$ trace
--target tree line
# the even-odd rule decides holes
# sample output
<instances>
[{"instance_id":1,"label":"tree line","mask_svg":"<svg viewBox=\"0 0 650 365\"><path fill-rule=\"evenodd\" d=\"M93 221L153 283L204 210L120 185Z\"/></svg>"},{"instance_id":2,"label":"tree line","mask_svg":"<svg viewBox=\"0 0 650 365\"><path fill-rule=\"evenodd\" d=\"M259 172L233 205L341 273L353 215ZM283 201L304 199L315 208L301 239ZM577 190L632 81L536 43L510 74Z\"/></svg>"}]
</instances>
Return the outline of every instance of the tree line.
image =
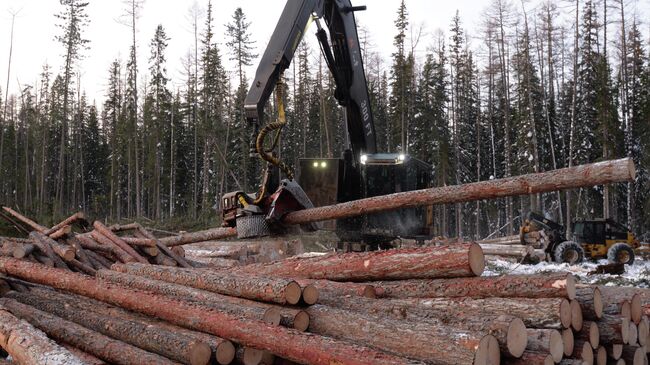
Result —
<instances>
[{"instance_id":1,"label":"tree line","mask_svg":"<svg viewBox=\"0 0 650 365\"><path fill-rule=\"evenodd\" d=\"M435 207L435 233L442 236L477 237L514 232L527 211L541 211L562 224L578 218L612 217L643 235L650 222L650 69L648 49L636 14L629 15L624 0L541 1L533 5L505 0L491 0L485 10L484 23L472 25L471 38L457 12L444 32L424 33L423 28L410 24L406 0L402 0L396 12L393 54L386 60L374 45L368 29L359 29L380 152L405 152L433 165L433 186L452 185L519 175L627 156L634 158L638 176L633 183ZM253 43L247 18L241 8L236 9L224 32L217 31L210 0L203 13L194 8L192 23L194 42L184 62L183 87L173 87L166 66L166 48L171 38L161 24L152 33L146 72L138 68L136 35L143 0L125 0L125 22L132 30L127 61L115 59L106 72L108 88L101 104L90 103L78 79L80 61L90 45L85 35L88 1L60 0L61 12L55 16L60 32L56 37L65 56L61 71L44 65L35 84L20 86L20 92L2 100L0 122L0 199L45 221L78 209L112 219L135 218L202 221L216 225L221 194L232 190L256 191L263 164L249 154L250 129L246 125L243 104L250 82L245 70L254 63L261 46ZM288 123L280 140L279 156L295 167L299 157L339 157L344 147L343 113L333 96L335 85L319 52L304 41L299 45L292 65L286 74L285 104ZM274 100L270 100L265 113L274 120ZM226 57L237 66L227 71Z\"/></svg>"}]
</instances>

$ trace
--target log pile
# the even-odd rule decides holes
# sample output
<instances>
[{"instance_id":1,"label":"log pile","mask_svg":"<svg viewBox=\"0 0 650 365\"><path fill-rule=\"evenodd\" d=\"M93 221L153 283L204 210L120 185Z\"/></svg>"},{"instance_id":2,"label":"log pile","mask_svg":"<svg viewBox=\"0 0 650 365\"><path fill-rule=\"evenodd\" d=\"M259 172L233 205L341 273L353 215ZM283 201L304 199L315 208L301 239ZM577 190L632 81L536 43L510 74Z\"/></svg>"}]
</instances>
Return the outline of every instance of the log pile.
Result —
<instances>
[{"instance_id":1,"label":"log pile","mask_svg":"<svg viewBox=\"0 0 650 365\"><path fill-rule=\"evenodd\" d=\"M92 363L139 364L143 363L176 364L238 363L251 364L494 364L613 363L644 364L648 342L648 319L643 313L645 292L578 286L572 274L558 274L482 277L485 258L479 245L470 243L453 246L404 249L364 253L331 254L313 258L299 258L228 268L186 268L130 262L113 264L111 270L99 268L94 276L9 257L0 257L0 281L6 288L0 301L0 315L5 314L46 334L57 343L33 346L37 353L63 349L76 359L94 359ZM7 347L3 341L0 345L18 356L26 350Z\"/></svg>"}]
</instances>

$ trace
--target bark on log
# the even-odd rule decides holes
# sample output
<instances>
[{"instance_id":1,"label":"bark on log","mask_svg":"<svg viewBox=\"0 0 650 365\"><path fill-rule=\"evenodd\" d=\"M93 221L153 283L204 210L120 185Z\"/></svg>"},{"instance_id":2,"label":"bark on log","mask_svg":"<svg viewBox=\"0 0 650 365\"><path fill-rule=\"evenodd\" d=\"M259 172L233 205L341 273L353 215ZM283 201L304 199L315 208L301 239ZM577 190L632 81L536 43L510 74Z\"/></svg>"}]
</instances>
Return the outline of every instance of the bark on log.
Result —
<instances>
[{"instance_id":1,"label":"bark on log","mask_svg":"<svg viewBox=\"0 0 650 365\"><path fill-rule=\"evenodd\" d=\"M92 251L93 250L89 250L88 249L87 254L91 259L95 260L97 264L98 264L103 267L97 269L109 269L112 264L112 263L102 256L97 253Z\"/></svg>"},{"instance_id":2,"label":"bark on log","mask_svg":"<svg viewBox=\"0 0 650 365\"><path fill-rule=\"evenodd\" d=\"M47 334L51 338L57 341L65 342L106 361L122 364L131 364L135 365L144 364L178 364L159 355L153 354L122 342L115 340L84 327L57 317L10 299L0 298L0 303L15 315L24 319Z\"/></svg>"},{"instance_id":3,"label":"bark on log","mask_svg":"<svg viewBox=\"0 0 650 365\"><path fill-rule=\"evenodd\" d=\"M629 341L629 335L630 319L620 316L608 315L604 315L598 322L601 343L623 344L627 344Z\"/></svg>"},{"instance_id":4,"label":"bark on log","mask_svg":"<svg viewBox=\"0 0 650 365\"><path fill-rule=\"evenodd\" d=\"M211 356L211 350L207 344L182 335L176 334L159 327L146 325L116 316L106 316L82 305L76 300L62 300L50 296L40 295L36 292L24 293L13 292L6 296L22 303L98 332L140 348L147 351L155 353L188 365L203 365L208 364Z\"/></svg>"},{"instance_id":5,"label":"bark on log","mask_svg":"<svg viewBox=\"0 0 650 365\"><path fill-rule=\"evenodd\" d=\"M204 241L215 240L237 236L237 232L235 228L216 228L208 230L190 233L186 233L175 236L161 238L160 241L165 245L169 247L189 244Z\"/></svg>"},{"instance_id":6,"label":"bark on log","mask_svg":"<svg viewBox=\"0 0 650 365\"><path fill-rule=\"evenodd\" d=\"M551 354L545 353L529 352L525 352L520 358L516 359L504 359L503 364L508 365L554 365L555 363Z\"/></svg>"},{"instance_id":7,"label":"bark on log","mask_svg":"<svg viewBox=\"0 0 650 365\"><path fill-rule=\"evenodd\" d=\"M29 323L18 318L4 307L0 306L0 347L6 350L12 356L14 363L25 365L40 365L44 364L59 365L84 365L82 361L67 350L60 346L50 339L41 331L35 328Z\"/></svg>"},{"instance_id":8,"label":"bark on log","mask_svg":"<svg viewBox=\"0 0 650 365\"><path fill-rule=\"evenodd\" d=\"M521 319L510 315L475 312L471 312L475 309L460 305L449 311L441 311L436 308L429 308L415 300L377 300L360 297L325 297L321 303L337 309L369 315L377 319L390 318L401 321L416 322L426 322L433 326L453 327L474 332L478 335L492 335L496 338L503 353L510 357L520 357L526 347L526 327Z\"/></svg>"},{"instance_id":9,"label":"bark on log","mask_svg":"<svg viewBox=\"0 0 650 365\"><path fill-rule=\"evenodd\" d=\"M185 285L226 295L267 302L295 305L299 303L302 295L302 289L299 284L294 281L285 279L233 274L224 275L207 271L136 264L121 265L116 263L111 269L119 272L148 277L152 279Z\"/></svg>"},{"instance_id":10,"label":"bark on log","mask_svg":"<svg viewBox=\"0 0 650 365\"><path fill-rule=\"evenodd\" d=\"M43 267L20 260L0 257L0 272L33 282L93 298L195 330L205 332L249 346L269 351L280 357L298 362L316 365L347 364L363 365L382 364L415 364L412 360L394 356L365 347L342 342L325 337L309 335L256 321L244 320L238 317L183 303L166 297L104 284L95 279L63 270ZM494 347L499 346L494 339Z\"/></svg>"},{"instance_id":11,"label":"bark on log","mask_svg":"<svg viewBox=\"0 0 650 365\"><path fill-rule=\"evenodd\" d=\"M478 244L472 243L440 247L434 247L407 249L398 249L361 253L331 254L314 258L301 258L287 259L276 263L249 265L234 269L235 272L244 272L259 275L333 280L334 281L359 281L390 280L426 278L450 278L472 276L480 276L484 268L484 259L482 251Z\"/></svg>"},{"instance_id":12,"label":"bark on log","mask_svg":"<svg viewBox=\"0 0 650 365\"><path fill-rule=\"evenodd\" d=\"M552 357L555 363L559 363L564 355L564 345L561 333L559 331L551 329L527 329L528 343L525 350L544 354L551 354Z\"/></svg>"},{"instance_id":13,"label":"bark on log","mask_svg":"<svg viewBox=\"0 0 650 365\"><path fill-rule=\"evenodd\" d=\"M108 245L97 242L92 238L92 233L87 234L79 234L74 237L79 241L79 243L82 247L88 250L94 251L107 252L113 253L114 251L113 245Z\"/></svg>"},{"instance_id":14,"label":"bark on log","mask_svg":"<svg viewBox=\"0 0 650 365\"><path fill-rule=\"evenodd\" d=\"M284 223L294 225L320 221L345 218L386 211L419 206L456 203L521 195L527 195L546 192L634 180L636 174L633 161L629 158L572 167L546 172L473 183L463 185L440 187L399 193L374 197L322 207L307 209L289 213L282 218Z\"/></svg>"},{"instance_id":15,"label":"bark on log","mask_svg":"<svg viewBox=\"0 0 650 365\"><path fill-rule=\"evenodd\" d=\"M97 271L93 268L75 259L71 260L67 263L78 271L86 274L91 276L95 276L96 272Z\"/></svg>"},{"instance_id":16,"label":"bark on log","mask_svg":"<svg viewBox=\"0 0 650 365\"><path fill-rule=\"evenodd\" d=\"M30 255L34 252L35 248L36 247L32 244L26 243L24 244L16 245L13 250L12 254L14 258L22 259Z\"/></svg>"},{"instance_id":17,"label":"bark on log","mask_svg":"<svg viewBox=\"0 0 650 365\"><path fill-rule=\"evenodd\" d=\"M119 284L125 287L144 290L157 294L173 297L178 300L185 300L208 305L212 308L235 315L257 320L262 320L268 317L266 314L270 309L278 310L281 316L280 321L285 317L285 321L290 321L294 322L293 318L300 316L302 318L295 321L300 327L295 328L304 331L309 323L309 317L305 325L304 315L300 315L300 310L289 308L285 308L269 304L219 294L187 286L175 284L117 272L110 270L100 270L97 275L100 280L111 283Z\"/></svg>"},{"instance_id":18,"label":"bark on log","mask_svg":"<svg viewBox=\"0 0 650 365\"><path fill-rule=\"evenodd\" d=\"M646 303L650 302L650 289L609 286L599 286L605 302L612 303L620 303L626 300L630 302L630 311L631 319L636 325L640 322L643 315L643 310L644 302Z\"/></svg>"},{"instance_id":19,"label":"bark on log","mask_svg":"<svg viewBox=\"0 0 650 365\"><path fill-rule=\"evenodd\" d=\"M86 365L108 365L107 363L96 357L73 346L65 343L60 344L75 356L81 360Z\"/></svg>"},{"instance_id":20,"label":"bark on log","mask_svg":"<svg viewBox=\"0 0 650 365\"><path fill-rule=\"evenodd\" d=\"M143 257L139 254L130 246L119 237L111 231L104 225L100 221L96 221L92 224L96 230L110 240L116 245L126 252L131 256L141 263L148 264L149 262Z\"/></svg>"},{"instance_id":21,"label":"bark on log","mask_svg":"<svg viewBox=\"0 0 650 365\"><path fill-rule=\"evenodd\" d=\"M52 297L62 301L76 303L75 305L79 308L87 309L105 316L122 318L132 322L137 322L145 326L159 327L168 331L192 338L199 342L204 342L210 347L213 353L213 360L216 360L218 364L229 364L233 359L235 348L231 342L209 334L190 330L159 320L112 306L96 300L73 294L57 292L51 289L39 288L32 288L29 293L36 293L44 297L48 298Z\"/></svg>"},{"instance_id":22,"label":"bark on log","mask_svg":"<svg viewBox=\"0 0 650 365\"><path fill-rule=\"evenodd\" d=\"M538 298L557 297L571 299L575 298L576 291L574 275L562 273L560 274L516 275L495 276L491 277L459 278L452 280L441 279L433 280L416 280L369 283L375 286L377 297L384 298L411 298L415 297L428 298L450 297L473 298L505 297Z\"/></svg>"},{"instance_id":23,"label":"bark on log","mask_svg":"<svg viewBox=\"0 0 650 365\"><path fill-rule=\"evenodd\" d=\"M52 249L54 253L55 253L66 262L71 260L75 258L76 252L73 247L63 245L51 238L39 232L33 232L29 235L42 243L47 243Z\"/></svg>"},{"instance_id":24,"label":"bark on log","mask_svg":"<svg viewBox=\"0 0 650 365\"><path fill-rule=\"evenodd\" d=\"M191 268L192 266L184 257L178 254L158 240L153 234L142 227L138 225L138 229L135 231L150 239L154 239L156 247L162 252L177 262L179 266L186 268Z\"/></svg>"},{"instance_id":25,"label":"bark on log","mask_svg":"<svg viewBox=\"0 0 650 365\"><path fill-rule=\"evenodd\" d=\"M316 304L306 309L311 318L310 332L326 336L368 345L381 350L419 360L440 364L483 364L487 363L498 364L500 357L497 340L492 335L478 336L474 331L464 331L450 327L440 326L435 326L429 323L408 322L384 319Z\"/></svg>"},{"instance_id":26,"label":"bark on log","mask_svg":"<svg viewBox=\"0 0 650 365\"><path fill-rule=\"evenodd\" d=\"M137 246L150 247L154 247L157 245L156 244L155 240L147 238L124 237L123 237L120 237L123 241L130 245Z\"/></svg>"},{"instance_id":27,"label":"bark on log","mask_svg":"<svg viewBox=\"0 0 650 365\"><path fill-rule=\"evenodd\" d=\"M78 221L83 221L85 220L85 216L83 212L78 212L59 223L43 232L42 233L48 236L57 231L65 226L71 226Z\"/></svg>"},{"instance_id":28,"label":"bark on log","mask_svg":"<svg viewBox=\"0 0 650 365\"><path fill-rule=\"evenodd\" d=\"M598 321L603 315L603 302L602 295L598 287L581 287L576 290L576 297L575 299L579 302L582 309L583 318L590 321Z\"/></svg>"}]
</instances>

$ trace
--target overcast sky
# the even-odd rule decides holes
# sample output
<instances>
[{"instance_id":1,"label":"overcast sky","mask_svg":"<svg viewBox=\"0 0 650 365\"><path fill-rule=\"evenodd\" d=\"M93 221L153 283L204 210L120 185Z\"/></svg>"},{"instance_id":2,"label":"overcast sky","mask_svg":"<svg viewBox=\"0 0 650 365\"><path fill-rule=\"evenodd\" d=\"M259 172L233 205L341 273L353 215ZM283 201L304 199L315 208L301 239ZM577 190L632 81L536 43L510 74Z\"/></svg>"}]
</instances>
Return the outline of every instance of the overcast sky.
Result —
<instances>
[{"instance_id":1,"label":"overcast sky","mask_svg":"<svg viewBox=\"0 0 650 365\"><path fill-rule=\"evenodd\" d=\"M61 69L63 49L53 38L61 32L56 26L57 20L54 15L63 10L58 0L0 0L0 89L5 90L11 23L10 9L19 11L15 24L12 68L9 91L17 92L19 84L34 84L44 64L48 62L56 73ZM123 6L120 0L88 0L90 4L87 9L91 24L84 30L84 37L90 40L90 49L82 52L86 58L80 63L82 88L101 105L105 92L109 65L116 58L127 59L130 42L130 29L117 21L123 13ZM190 9L195 3L204 8L208 0L146 0L138 26L139 70L142 76L148 71L149 43L158 24L162 24L170 38L167 54L169 75L178 87L183 78L183 60L193 46L193 34L189 15ZM241 7L251 23L250 29L258 55L262 53L284 7L285 0L213 0L217 40L224 50L225 24L229 22L236 7ZM472 33L481 25L483 9L489 4L489 0L406 0L411 24L424 27L425 35L432 34L442 27L446 32L453 16L458 9L464 26ZM368 5L368 11L357 13L358 22L369 30L373 42L387 59L393 50L394 22L400 0L353 0L353 5ZM425 37L418 47L423 51L431 44L432 37ZM312 27L305 37L314 38L315 27ZM249 80L253 75L255 66L248 70ZM647 8L650 0L639 0ZM200 21L201 28L204 21L203 17Z\"/></svg>"}]
</instances>

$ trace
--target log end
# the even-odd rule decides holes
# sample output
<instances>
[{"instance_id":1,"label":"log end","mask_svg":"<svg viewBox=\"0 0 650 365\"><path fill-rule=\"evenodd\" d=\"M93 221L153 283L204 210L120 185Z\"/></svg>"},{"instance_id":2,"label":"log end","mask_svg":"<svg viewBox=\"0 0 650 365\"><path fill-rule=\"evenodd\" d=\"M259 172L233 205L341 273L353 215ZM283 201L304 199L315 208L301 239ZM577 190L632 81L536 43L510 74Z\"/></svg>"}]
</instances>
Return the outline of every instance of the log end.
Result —
<instances>
[{"instance_id":1,"label":"log end","mask_svg":"<svg viewBox=\"0 0 650 365\"><path fill-rule=\"evenodd\" d=\"M639 324L643 316L643 308L641 298L639 294L637 293L638 294L634 294L630 302L631 319L635 324Z\"/></svg>"},{"instance_id":2,"label":"log end","mask_svg":"<svg viewBox=\"0 0 650 365\"><path fill-rule=\"evenodd\" d=\"M481 276L484 270L485 266L485 258L482 249L480 245L476 243L472 243L470 246L468 256L469 254L469 262L472 273L476 276Z\"/></svg>"},{"instance_id":3,"label":"log end","mask_svg":"<svg viewBox=\"0 0 650 365\"><path fill-rule=\"evenodd\" d=\"M473 365L479 365L500 364L500 351L498 342L494 336L490 335L485 335L481 340L476 350Z\"/></svg>"},{"instance_id":4,"label":"log end","mask_svg":"<svg viewBox=\"0 0 650 365\"><path fill-rule=\"evenodd\" d=\"M575 299L576 295L576 283L574 275L570 274L567 274L566 281L566 287L568 298L568 299L573 300Z\"/></svg>"},{"instance_id":5,"label":"log end","mask_svg":"<svg viewBox=\"0 0 650 365\"><path fill-rule=\"evenodd\" d=\"M280 310L274 307L272 307L267 309L264 313L262 317L262 321L272 325L276 326L280 324L282 318Z\"/></svg>"},{"instance_id":6,"label":"log end","mask_svg":"<svg viewBox=\"0 0 650 365\"><path fill-rule=\"evenodd\" d=\"M362 296L367 298L376 299L377 297L377 295L375 287L371 285L365 285L362 292Z\"/></svg>"},{"instance_id":7,"label":"log end","mask_svg":"<svg viewBox=\"0 0 650 365\"><path fill-rule=\"evenodd\" d=\"M189 345L188 351L189 355L189 361L191 365L205 365L209 364L212 355L212 351L210 347L206 343L202 342L194 342Z\"/></svg>"},{"instance_id":8,"label":"log end","mask_svg":"<svg viewBox=\"0 0 650 365\"><path fill-rule=\"evenodd\" d=\"M553 330L550 337L549 342L549 351L555 363L559 363L564 356L564 343L562 335L559 331Z\"/></svg>"},{"instance_id":9,"label":"log end","mask_svg":"<svg viewBox=\"0 0 650 365\"><path fill-rule=\"evenodd\" d=\"M649 333L649 328L648 323L649 325L648 319L644 318L639 322L638 327L638 341L640 346L647 346L649 345L648 341Z\"/></svg>"},{"instance_id":10,"label":"log end","mask_svg":"<svg viewBox=\"0 0 650 365\"><path fill-rule=\"evenodd\" d=\"M216 362L221 365L225 365L230 364L234 360L235 354L235 348L231 341L223 341L216 347L215 354Z\"/></svg>"},{"instance_id":11,"label":"log end","mask_svg":"<svg viewBox=\"0 0 650 365\"><path fill-rule=\"evenodd\" d=\"M591 345L588 341L585 341L582 346L582 348L575 349L576 353L574 353L575 355L583 360L583 363L589 364L593 364L594 362L594 353L593 349Z\"/></svg>"},{"instance_id":12,"label":"log end","mask_svg":"<svg viewBox=\"0 0 650 365\"><path fill-rule=\"evenodd\" d=\"M564 351L564 355L568 357L572 355L574 348L574 335L572 330L570 329L566 329L562 331L562 335Z\"/></svg>"},{"instance_id":13,"label":"log end","mask_svg":"<svg viewBox=\"0 0 650 365\"><path fill-rule=\"evenodd\" d=\"M635 322L630 321L629 324L628 341L628 345L635 346L638 344L638 330L637 325L633 323Z\"/></svg>"},{"instance_id":14,"label":"log end","mask_svg":"<svg viewBox=\"0 0 650 365\"><path fill-rule=\"evenodd\" d=\"M645 365L647 364L647 360L646 351L645 347L637 347L634 353L634 355L632 363L634 365Z\"/></svg>"},{"instance_id":15,"label":"log end","mask_svg":"<svg viewBox=\"0 0 650 365\"><path fill-rule=\"evenodd\" d=\"M591 346L595 349L600 347L600 331L598 326L596 322L591 322L589 325L589 342L593 345Z\"/></svg>"},{"instance_id":16,"label":"log end","mask_svg":"<svg viewBox=\"0 0 650 365\"><path fill-rule=\"evenodd\" d=\"M626 300L621 303L619 308L620 312L620 315L631 320L632 319L631 312L631 305L629 301L627 300Z\"/></svg>"},{"instance_id":17,"label":"log end","mask_svg":"<svg viewBox=\"0 0 650 365\"><path fill-rule=\"evenodd\" d=\"M285 289L285 297L286 303L291 305L295 305L299 303L302 296L302 290L299 284L294 281L290 281L287 285Z\"/></svg>"},{"instance_id":18,"label":"log end","mask_svg":"<svg viewBox=\"0 0 650 365\"><path fill-rule=\"evenodd\" d=\"M616 360L618 360L621 358L623 350L623 345L621 344L614 344L612 345L611 346L611 351L609 354L610 357Z\"/></svg>"},{"instance_id":19,"label":"log end","mask_svg":"<svg viewBox=\"0 0 650 365\"><path fill-rule=\"evenodd\" d=\"M571 304L568 300L564 299L563 299L560 305L559 312L560 310L560 317L561 323L564 328L570 328L572 324L572 311Z\"/></svg>"},{"instance_id":20,"label":"log end","mask_svg":"<svg viewBox=\"0 0 650 365\"><path fill-rule=\"evenodd\" d=\"M27 255L27 251L23 245L18 245L12 249L12 255L14 258L21 259L25 258Z\"/></svg>"},{"instance_id":21,"label":"log end","mask_svg":"<svg viewBox=\"0 0 650 365\"><path fill-rule=\"evenodd\" d=\"M299 331L303 332L307 330L309 326L310 322L310 318L308 313L304 311L299 311L296 315L293 322L293 328Z\"/></svg>"},{"instance_id":22,"label":"log end","mask_svg":"<svg viewBox=\"0 0 650 365\"><path fill-rule=\"evenodd\" d=\"M593 292L594 297L593 299L594 307L594 311L597 319L601 319L603 315L604 309L604 308L601 290L596 287Z\"/></svg>"},{"instance_id":23,"label":"log end","mask_svg":"<svg viewBox=\"0 0 650 365\"><path fill-rule=\"evenodd\" d=\"M245 347L243 350L243 354L241 359L238 358L243 365L257 365L261 363L264 354L264 350L254 349L256 348Z\"/></svg>"},{"instance_id":24,"label":"log end","mask_svg":"<svg viewBox=\"0 0 650 365\"><path fill-rule=\"evenodd\" d=\"M319 292L315 285L309 284L302 289L302 298L305 304L310 305L316 304L318 300L319 296Z\"/></svg>"},{"instance_id":25,"label":"log end","mask_svg":"<svg viewBox=\"0 0 650 365\"><path fill-rule=\"evenodd\" d=\"M581 331L583 326L583 319L582 310L581 306L577 300L573 300L570 302L571 310L571 327L577 332Z\"/></svg>"},{"instance_id":26,"label":"log end","mask_svg":"<svg viewBox=\"0 0 650 365\"><path fill-rule=\"evenodd\" d=\"M628 344L630 339L630 319L624 317L620 319L622 320L620 331L621 329L621 335L623 343L624 344Z\"/></svg>"},{"instance_id":27,"label":"log end","mask_svg":"<svg viewBox=\"0 0 650 365\"><path fill-rule=\"evenodd\" d=\"M508 328L506 339L507 343L507 347L509 354L513 357L518 358L522 356L527 346L528 341L526 328L524 322L519 318L515 318L510 324Z\"/></svg>"},{"instance_id":28,"label":"log end","mask_svg":"<svg viewBox=\"0 0 650 365\"><path fill-rule=\"evenodd\" d=\"M606 365L607 363L607 352L604 346L599 346L595 353L596 364L599 365Z\"/></svg>"},{"instance_id":29,"label":"log end","mask_svg":"<svg viewBox=\"0 0 650 365\"><path fill-rule=\"evenodd\" d=\"M636 178L636 170L634 162L632 158L626 158L627 162L627 167L628 175L629 179L626 181L634 181Z\"/></svg>"},{"instance_id":30,"label":"log end","mask_svg":"<svg viewBox=\"0 0 650 365\"><path fill-rule=\"evenodd\" d=\"M61 253L61 257L64 261L68 262L73 260L74 258L75 260L76 252L73 248L69 247L66 247Z\"/></svg>"}]
</instances>

